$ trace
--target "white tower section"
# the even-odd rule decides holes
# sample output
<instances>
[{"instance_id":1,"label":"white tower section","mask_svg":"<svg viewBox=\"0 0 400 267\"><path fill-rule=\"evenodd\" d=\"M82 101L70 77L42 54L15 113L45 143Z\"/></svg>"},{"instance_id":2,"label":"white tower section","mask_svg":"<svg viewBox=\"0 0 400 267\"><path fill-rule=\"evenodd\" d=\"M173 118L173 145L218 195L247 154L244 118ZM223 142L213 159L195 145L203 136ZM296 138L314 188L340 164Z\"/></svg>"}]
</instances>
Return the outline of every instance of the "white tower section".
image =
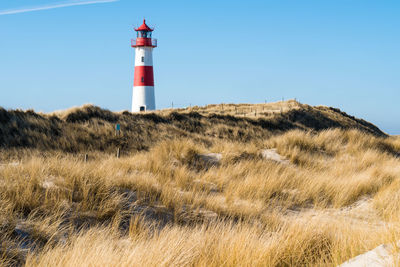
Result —
<instances>
[{"instance_id":1,"label":"white tower section","mask_svg":"<svg viewBox=\"0 0 400 267\"><path fill-rule=\"evenodd\" d=\"M135 80L133 89L132 102L132 112L136 112L152 110L156 110L155 99L153 74L153 57L152 55L153 47L145 47L139 46L135 48ZM138 68L140 67L146 67L144 68Z\"/></svg>"}]
</instances>

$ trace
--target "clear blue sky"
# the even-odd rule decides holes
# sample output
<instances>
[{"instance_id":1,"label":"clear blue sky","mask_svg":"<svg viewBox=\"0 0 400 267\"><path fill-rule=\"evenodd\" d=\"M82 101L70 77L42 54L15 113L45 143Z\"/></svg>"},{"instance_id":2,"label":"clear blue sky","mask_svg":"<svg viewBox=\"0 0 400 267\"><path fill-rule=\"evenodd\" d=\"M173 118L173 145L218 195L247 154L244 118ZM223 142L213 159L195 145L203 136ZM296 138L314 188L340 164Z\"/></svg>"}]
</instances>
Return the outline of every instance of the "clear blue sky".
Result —
<instances>
[{"instance_id":1,"label":"clear blue sky","mask_svg":"<svg viewBox=\"0 0 400 267\"><path fill-rule=\"evenodd\" d=\"M46 112L91 103L113 110L130 110L133 79L134 50L130 46L130 39L134 37L133 27L141 24L143 17L147 19L148 24L155 27L154 37L158 39L159 45L154 52L154 60L156 91L156 101L159 108L170 107L172 100L176 106L201 105L213 103L257 103L282 99L297 98L303 103L338 107L344 111L372 122L390 134L400 134L400 0L326 0L200 1L169 1L161 0L145 1L121 0L107 3L67 6L83 1L21 0L1 0L0 6L0 106L7 108L33 109ZM49 9L33 11L45 7Z\"/></svg>"}]
</instances>

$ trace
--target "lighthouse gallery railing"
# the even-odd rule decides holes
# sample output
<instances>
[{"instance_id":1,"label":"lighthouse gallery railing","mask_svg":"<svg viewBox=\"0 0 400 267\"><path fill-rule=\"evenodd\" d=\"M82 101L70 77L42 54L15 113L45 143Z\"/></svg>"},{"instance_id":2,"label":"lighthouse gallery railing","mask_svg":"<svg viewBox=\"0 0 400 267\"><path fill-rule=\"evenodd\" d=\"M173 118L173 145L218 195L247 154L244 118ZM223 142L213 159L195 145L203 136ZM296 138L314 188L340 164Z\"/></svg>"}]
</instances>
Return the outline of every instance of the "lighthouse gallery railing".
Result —
<instances>
[{"instance_id":1,"label":"lighthouse gallery railing","mask_svg":"<svg viewBox=\"0 0 400 267\"><path fill-rule=\"evenodd\" d=\"M134 47L139 45L141 46L146 45L150 46L157 47L157 39L152 38L151 41L152 42L146 40L149 40L146 38L140 38L136 39L132 39L131 42L131 46Z\"/></svg>"}]
</instances>

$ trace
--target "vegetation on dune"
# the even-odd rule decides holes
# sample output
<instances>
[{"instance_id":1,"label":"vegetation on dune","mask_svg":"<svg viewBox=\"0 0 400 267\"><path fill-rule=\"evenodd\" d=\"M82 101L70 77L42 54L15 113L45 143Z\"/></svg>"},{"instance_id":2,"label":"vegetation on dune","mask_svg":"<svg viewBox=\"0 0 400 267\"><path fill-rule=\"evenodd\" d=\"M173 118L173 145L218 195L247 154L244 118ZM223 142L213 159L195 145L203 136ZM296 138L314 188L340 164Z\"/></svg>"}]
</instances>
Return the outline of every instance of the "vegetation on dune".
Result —
<instances>
[{"instance_id":1,"label":"vegetation on dune","mask_svg":"<svg viewBox=\"0 0 400 267\"><path fill-rule=\"evenodd\" d=\"M234 141L246 142L256 139L265 139L275 134L294 129L318 131L331 128L356 129L378 136L386 136L376 126L359 119L350 116L336 109L324 107L313 107L293 101L249 106L245 105L214 105L205 108L195 107L184 110L167 110L143 114L134 114L127 112L115 113L89 105L51 114L38 114L31 111L7 111L0 108L0 148L35 148L41 150L58 150L66 152L101 151L109 151L119 147L125 151L136 151L147 150L157 141L176 138L192 138L199 142L207 142L210 137ZM115 136L114 131L116 123L121 125L123 136Z\"/></svg>"},{"instance_id":2,"label":"vegetation on dune","mask_svg":"<svg viewBox=\"0 0 400 267\"><path fill-rule=\"evenodd\" d=\"M2 150L0 170L0 265L55 266L306 266L334 266L383 243L393 243L399 240L400 213L398 207L400 138L387 136L372 125L329 108L316 108L289 102L281 112L273 113L264 106L265 114L255 118L243 117L235 106L224 105L224 114L218 114L219 106L174 112L164 111L147 114L111 113L92 106L52 115L38 115L32 112L5 111L1 116ZM275 149L286 161L265 157L262 152L267 149ZM121 137L115 137L114 123L120 123L124 132ZM120 159L112 153L117 146L123 147L125 152ZM89 160L85 162L80 154L64 152L90 152ZM53 126L58 135L47 132ZM17 143L18 138L25 139L25 143ZM23 127L9 128L14 124Z\"/></svg>"}]
</instances>

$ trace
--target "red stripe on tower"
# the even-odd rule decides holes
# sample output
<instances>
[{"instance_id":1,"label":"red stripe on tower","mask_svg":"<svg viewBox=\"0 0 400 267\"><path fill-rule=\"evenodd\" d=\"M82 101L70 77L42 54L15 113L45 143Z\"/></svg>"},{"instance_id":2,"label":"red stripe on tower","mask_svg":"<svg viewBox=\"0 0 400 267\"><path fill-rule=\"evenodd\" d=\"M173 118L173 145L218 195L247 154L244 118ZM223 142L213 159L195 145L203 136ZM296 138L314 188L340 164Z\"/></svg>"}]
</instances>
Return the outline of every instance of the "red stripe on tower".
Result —
<instances>
[{"instance_id":1,"label":"red stripe on tower","mask_svg":"<svg viewBox=\"0 0 400 267\"><path fill-rule=\"evenodd\" d=\"M154 86L154 81L153 66L137 66L135 67L134 78L134 86Z\"/></svg>"}]
</instances>

